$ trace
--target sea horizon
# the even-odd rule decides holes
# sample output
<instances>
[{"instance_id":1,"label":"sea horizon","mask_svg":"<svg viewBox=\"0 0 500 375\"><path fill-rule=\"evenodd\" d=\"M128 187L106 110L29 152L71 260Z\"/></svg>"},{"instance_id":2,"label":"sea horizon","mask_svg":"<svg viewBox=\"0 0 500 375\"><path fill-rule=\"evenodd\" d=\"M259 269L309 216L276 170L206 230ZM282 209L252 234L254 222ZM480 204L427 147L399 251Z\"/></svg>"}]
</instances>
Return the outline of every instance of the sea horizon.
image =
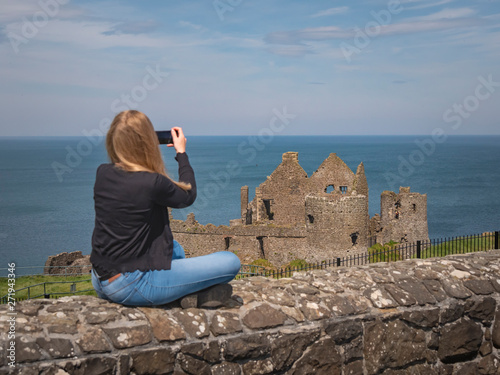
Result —
<instances>
[{"instance_id":1,"label":"sea horizon","mask_svg":"<svg viewBox=\"0 0 500 375\"><path fill-rule=\"evenodd\" d=\"M322 136L278 135L259 141L256 135L242 135L188 136L187 151L196 174L199 191L197 202L187 209L174 210L174 218L183 220L192 211L201 224L229 225L229 220L240 218L240 188L245 185L249 186L251 201L256 187L265 180L281 162L281 155L288 151L298 151L299 163L310 176L330 153L336 153L355 173L357 165L363 161L369 187L369 205L370 217L380 211L380 193L385 190L397 191L400 186L410 186L412 191L428 195L429 238L438 238L500 230L500 203L497 198L500 184L500 135L450 135L444 141L423 135L338 135ZM79 250L89 255L94 216L92 191L97 165L108 162L103 139L80 136L0 136L0 212L0 252L5 263L14 261L20 266L42 266L50 255ZM173 148L162 147L165 163L172 176L176 178L176 165ZM226 169L229 161L237 166L237 174Z\"/></svg>"}]
</instances>

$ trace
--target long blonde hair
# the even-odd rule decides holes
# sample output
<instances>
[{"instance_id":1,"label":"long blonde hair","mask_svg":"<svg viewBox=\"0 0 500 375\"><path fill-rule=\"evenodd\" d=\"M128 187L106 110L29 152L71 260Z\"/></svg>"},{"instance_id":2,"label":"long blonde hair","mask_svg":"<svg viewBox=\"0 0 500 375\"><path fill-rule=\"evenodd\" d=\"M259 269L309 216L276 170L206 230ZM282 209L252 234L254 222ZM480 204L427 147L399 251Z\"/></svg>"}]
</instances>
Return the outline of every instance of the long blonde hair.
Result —
<instances>
[{"instance_id":1,"label":"long blonde hair","mask_svg":"<svg viewBox=\"0 0 500 375\"><path fill-rule=\"evenodd\" d=\"M143 171L164 175L178 186L185 190L191 189L191 185L186 183L174 181L167 173L159 147L159 141L152 124L148 117L141 112L134 110L127 110L117 114L111 124L106 137L106 149L111 162L124 170L132 172Z\"/></svg>"}]
</instances>

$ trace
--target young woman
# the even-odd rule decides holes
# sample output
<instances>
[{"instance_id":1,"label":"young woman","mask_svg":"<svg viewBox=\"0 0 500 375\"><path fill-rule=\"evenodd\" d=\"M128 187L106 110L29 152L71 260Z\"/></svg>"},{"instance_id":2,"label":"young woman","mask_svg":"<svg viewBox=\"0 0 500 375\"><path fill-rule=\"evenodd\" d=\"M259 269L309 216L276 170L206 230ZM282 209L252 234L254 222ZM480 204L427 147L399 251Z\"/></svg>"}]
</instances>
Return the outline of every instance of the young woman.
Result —
<instances>
[{"instance_id":1,"label":"young woman","mask_svg":"<svg viewBox=\"0 0 500 375\"><path fill-rule=\"evenodd\" d=\"M130 110L119 113L112 122L106 138L106 147L111 163L98 166L94 190L95 212L95 226L92 238L91 261L93 265L92 282L99 297L124 305L149 306L166 304L187 295L185 307L195 307L197 303L197 292L218 284L226 284L218 291L205 292L203 303L207 306L216 306L219 301L209 301L227 298L231 289L227 284L240 270L240 261L235 254L225 251L194 258L185 258L184 250L173 238L170 228L167 207L183 208L192 204L196 197L196 185L195 178L186 153L186 139L180 126L172 128L173 144L167 145L175 148L179 171L179 182L173 180L167 175L160 151L158 138L148 117L141 112Z\"/></svg>"}]
</instances>

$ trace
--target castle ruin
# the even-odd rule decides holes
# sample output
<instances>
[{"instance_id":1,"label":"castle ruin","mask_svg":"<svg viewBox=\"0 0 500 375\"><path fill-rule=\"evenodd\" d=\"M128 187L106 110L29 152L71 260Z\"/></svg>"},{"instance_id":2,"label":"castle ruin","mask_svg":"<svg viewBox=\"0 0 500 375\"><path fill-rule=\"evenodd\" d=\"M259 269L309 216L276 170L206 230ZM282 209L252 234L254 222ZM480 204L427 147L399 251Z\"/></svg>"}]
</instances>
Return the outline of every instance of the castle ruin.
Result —
<instances>
[{"instance_id":1,"label":"castle ruin","mask_svg":"<svg viewBox=\"0 0 500 375\"><path fill-rule=\"evenodd\" d=\"M381 196L381 212L370 219L368 208L368 197L369 191L363 163L359 164L355 173L334 153L330 154L310 177L298 163L298 152L285 152L282 161L270 176L255 189L255 198L249 203L249 187L244 185L241 189L241 219L230 220L230 226L201 225L195 219L193 214L189 215L186 221L172 220L171 226L175 237L193 257L222 250L234 251L244 263L263 257L278 267L296 259L303 259L309 262L318 262L343 256L364 253L373 243L385 243L391 240L398 242L410 242L428 239L427 218L427 198L425 194L412 193L408 187L401 187L399 193L384 191Z\"/></svg>"}]
</instances>

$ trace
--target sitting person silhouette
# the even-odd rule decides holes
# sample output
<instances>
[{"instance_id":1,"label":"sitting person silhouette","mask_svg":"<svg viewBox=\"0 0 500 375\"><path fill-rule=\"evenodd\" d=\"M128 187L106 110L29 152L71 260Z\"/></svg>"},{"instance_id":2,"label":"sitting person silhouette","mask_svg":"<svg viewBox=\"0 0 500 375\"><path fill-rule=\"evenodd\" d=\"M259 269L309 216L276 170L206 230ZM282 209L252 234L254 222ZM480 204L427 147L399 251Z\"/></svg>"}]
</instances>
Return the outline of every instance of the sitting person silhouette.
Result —
<instances>
[{"instance_id":1,"label":"sitting person silhouette","mask_svg":"<svg viewBox=\"0 0 500 375\"><path fill-rule=\"evenodd\" d=\"M95 226L92 237L91 262L93 266L92 283L99 297L124 305L139 306L163 305L179 299L182 307L218 307L231 296L232 289L229 283L240 270L240 261L236 255L226 250L199 257L186 258L182 246L174 240L169 224L168 208L182 208L190 206L196 200L196 183L194 173L186 153L186 140L181 127L172 127L172 144L167 145L175 148L179 171L179 181L174 181L167 174L160 150L158 137L148 117L139 111L128 110L118 114L112 122L106 137L106 148L111 163L98 166L94 190L95 212Z\"/></svg>"}]
</instances>

